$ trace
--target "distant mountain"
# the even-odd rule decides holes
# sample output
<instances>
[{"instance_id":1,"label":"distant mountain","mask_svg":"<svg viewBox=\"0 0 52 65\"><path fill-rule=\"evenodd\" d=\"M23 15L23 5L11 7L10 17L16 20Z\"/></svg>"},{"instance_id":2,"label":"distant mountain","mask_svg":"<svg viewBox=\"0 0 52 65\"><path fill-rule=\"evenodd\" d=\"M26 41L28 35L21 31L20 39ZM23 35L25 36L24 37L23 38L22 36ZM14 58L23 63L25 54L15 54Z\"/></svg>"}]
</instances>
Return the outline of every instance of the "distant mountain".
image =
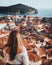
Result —
<instances>
[{"instance_id":1,"label":"distant mountain","mask_svg":"<svg viewBox=\"0 0 52 65\"><path fill-rule=\"evenodd\" d=\"M36 9L23 4L15 4L17 5L13 5L5 7L0 7L0 13L5 13L3 14L8 13L12 14L11 13L23 14L27 14L36 13L34 14L38 13L38 10Z\"/></svg>"}]
</instances>

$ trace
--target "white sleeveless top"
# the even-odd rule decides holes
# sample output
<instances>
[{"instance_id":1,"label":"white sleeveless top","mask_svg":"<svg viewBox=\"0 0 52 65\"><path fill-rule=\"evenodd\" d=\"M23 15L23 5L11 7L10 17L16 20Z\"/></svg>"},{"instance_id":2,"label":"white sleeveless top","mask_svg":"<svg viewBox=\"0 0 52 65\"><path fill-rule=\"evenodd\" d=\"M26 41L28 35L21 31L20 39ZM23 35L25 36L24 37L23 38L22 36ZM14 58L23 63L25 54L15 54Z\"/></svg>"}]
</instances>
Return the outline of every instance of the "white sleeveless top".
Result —
<instances>
[{"instance_id":1,"label":"white sleeveless top","mask_svg":"<svg viewBox=\"0 0 52 65\"><path fill-rule=\"evenodd\" d=\"M22 47L22 53L16 55L15 59L11 61L12 60L8 60L10 59L9 54L7 54L5 50L4 51L3 49L4 59L6 63L15 64L19 64L23 63L23 65L29 65L29 61L27 51L25 47L23 45Z\"/></svg>"}]
</instances>

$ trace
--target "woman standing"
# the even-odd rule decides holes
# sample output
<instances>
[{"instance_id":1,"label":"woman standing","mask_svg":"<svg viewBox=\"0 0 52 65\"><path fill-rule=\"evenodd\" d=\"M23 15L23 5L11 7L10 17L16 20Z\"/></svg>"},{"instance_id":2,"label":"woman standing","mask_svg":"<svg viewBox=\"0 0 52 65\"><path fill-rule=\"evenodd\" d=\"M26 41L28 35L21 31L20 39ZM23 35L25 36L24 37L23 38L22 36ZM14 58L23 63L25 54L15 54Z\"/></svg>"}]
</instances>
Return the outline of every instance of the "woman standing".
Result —
<instances>
[{"instance_id":1,"label":"woman standing","mask_svg":"<svg viewBox=\"0 0 52 65\"><path fill-rule=\"evenodd\" d=\"M29 65L29 61L27 51L23 44L23 40L21 36L17 30L13 30L13 32L12 30L9 36L8 42L7 43L4 47L3 51L5 62L6 60L6 65Z\"/></svg>"}]
</instances>

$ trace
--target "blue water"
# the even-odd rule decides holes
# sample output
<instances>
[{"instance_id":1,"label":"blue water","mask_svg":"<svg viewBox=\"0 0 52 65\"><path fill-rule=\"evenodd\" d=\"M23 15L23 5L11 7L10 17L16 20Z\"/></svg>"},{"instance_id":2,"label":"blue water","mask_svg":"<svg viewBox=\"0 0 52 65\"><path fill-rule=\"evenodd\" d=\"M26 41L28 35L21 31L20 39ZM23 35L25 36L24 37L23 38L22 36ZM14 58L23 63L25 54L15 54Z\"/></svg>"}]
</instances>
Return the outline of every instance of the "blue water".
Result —
<instances>
[{"instance_id":1,"label":"blue water","mask_svg":"<svg viewBox=\"0 0 52 65\"><path fill-rule=\"evenodd\" d=\"M39 9L38 11L38 15L37 13L36 16L47 17L52 17L52 9Z\"/></svg>"},{"instance_id":2,"label":"blue water","mask_svg":"<svg viewBox=\"0 0 52 65\"><path fill-rule=\"evenodd\" d=\"M52 17L52 9L38 9L38 14L30 14L27 16L35 16L46 17ZM0 14L0 16L5 16L7 14ZM23 16L23 15L22 14L22 16Z\"/></svg>"}]
</instances>

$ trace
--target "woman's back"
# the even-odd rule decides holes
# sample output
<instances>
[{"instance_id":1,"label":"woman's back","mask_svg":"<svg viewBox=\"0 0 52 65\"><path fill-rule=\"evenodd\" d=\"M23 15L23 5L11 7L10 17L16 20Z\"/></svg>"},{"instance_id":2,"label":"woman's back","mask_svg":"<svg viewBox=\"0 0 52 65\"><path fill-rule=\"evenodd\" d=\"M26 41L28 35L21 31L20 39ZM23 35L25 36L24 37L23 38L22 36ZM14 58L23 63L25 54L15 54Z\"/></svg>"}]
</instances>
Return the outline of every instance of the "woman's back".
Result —
<instances>
[{"instance_id":1,"label":"woman's back","mask_svg":"<svg viewBox=\"0 0 52 65\"><path fill-rule=\"evenodd\" d=\"M9 53L10 52L6 51L8 49L5 49L3 50L4 58L6 62L6 63L13 64L22 64L23 62L23 65L29 65L29 61L27 52L25 47L23 45L22 47L22 52L20 54L20 52L16 54L16 55L14 60L10 60Z\"/></svg>"}]
</instances>

